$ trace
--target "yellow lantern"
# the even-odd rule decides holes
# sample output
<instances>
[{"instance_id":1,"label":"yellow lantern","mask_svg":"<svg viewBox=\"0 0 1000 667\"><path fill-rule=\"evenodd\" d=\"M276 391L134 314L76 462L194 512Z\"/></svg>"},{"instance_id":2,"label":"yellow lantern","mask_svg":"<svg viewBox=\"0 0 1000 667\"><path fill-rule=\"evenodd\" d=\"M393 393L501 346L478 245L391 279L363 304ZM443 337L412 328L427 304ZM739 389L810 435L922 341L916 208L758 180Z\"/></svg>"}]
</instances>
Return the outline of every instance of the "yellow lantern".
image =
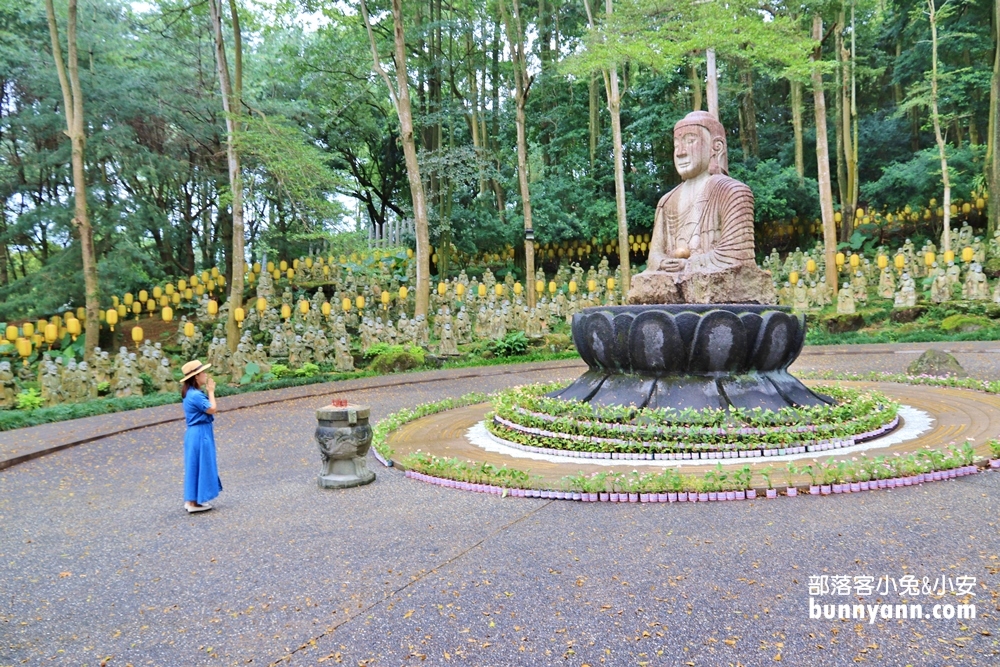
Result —
<instances>
[{"instance_id":1,"label":"yellow lantern","mask_svg":"<svg viewBox=\"0 0 1000 667\"><path fill-rule=\"evenodd\" d=\"M157 304L155 300L151 299L149 299L146 303L146 308L151 314L156 308Z\"/></svg>"},{"instance_id":2,"label":"yellow lantern","mask_svg":"<svg viewBox=\"0 0 1000 667\"><path fill-rule=\"evenodd\" d=\"M178 282L177 289L182 292L186 289L187 289L187 284L185 280L181 278Z\"/></svg>"},{"instance_id":3,"label":"yellow lantern","mask_svg":"<svg viewBox=\"0 0 1000 667\"><path fill-rule=\"evenodd\" d=\"M332 308L331 304L326 300L321 306L321 312L324 317L329 316L331 312Z\"/></svg>"},{"instance_id":4,"label":"yellow lantern","mask_svg":"<svg viewBox=\"0 0 1000 667\"><path fill-rule=\"evenodd\" d=\"M437 286L438 295L443 296L445 295L447 291L447 287L446 283L442 282L439 282Z\"/></svg>"},{"instance_id":5,"label":"yellow lantern","mask_svg":"<svg viewBox=\"0 0 1000 667\"><path fill-rule=\"evenodd\" d=\"M569 282L568 289L571 294L575 294L577 291L577 285L574 279Z\"/></svg>"},{"instance_id":6,"label":"yellow lantern","mask_svg":"<svg viewBox=\"0 0 1000 667\"><path fill-rule=\"evenodd\" d=\"M218 302L213 299L208 302L207 307L207 311L210 316L214 317L218 312Z\"/></svg>"},{"instance_id":7,"label":"yellow lantern","mask_svg":"<svg viewBox=\"0 0 1000 667\"><path fill-rule=\"evenodd\" d=\"M26 338L30 338L34 335L35 331L35 327L33 323L29 322L25 322L22 326L23 336Z\"/></svg>"},{"instance_id":8,"label":"yellow lantern","mask_svg":"<svg viewBox=\"0 0 1000 667\"><path fill-rule=\"evenodd\" d=\"M294 269L290 268L286 271L286 276L288 280L293 280L295 275Z\"/></svg>"},{"instance_id":9,"label":"yellow lantern","mask_svg":"<svg viewBox=\"0 0 1000 667\"><path fill-rule=\"evenodd\" d=\"M841 222L843 218L842 213L838 211L839 212L835 212L834 219L836 223L840 223Z\"/></svg>"},{"instance_id":10,"label":"yellow lantern","mask_svg":"<svg viewBox=\"0 0 1000 667\"><path fill-rule=\"evenodd\" d=\"M597 284L596 280L592 279L590 279L587 284L589 293L590 292L594 292L597 288Z\"/></svg>"},{"instance_id":11,"label":"yellow lantern","mask_svg":"<svg viewBox=\"0 0 1000 667\"><path fill-rule=\"evenodd\" d=\"M83 307L78 307L75 312L76 317L82 321L86 321L86 309Z\"/></svg>"},{"instance_id":12,"label":"yellow lantern","mask_svg":"<svg viewBox=\"0 0 1000 667\"><path fill-rule=\"evenodd\" d=\"M885 269L888 265L888 257L884 254L879 254L877 258L877 265L880 270Z\"/></svg>"},{"instance_id":13,"label":"yellow lantern","mask_svg":"<svg viewBox=\"0 0 1000 667\"><path fill-rule=\"evenodd\" d=\"M275 270L275 265L273 261L268 261L266 265L266 269L268 272L273 274Z\"/></svg>"},{"instance_id":14,"label":"yellow lantern","mask_svg":"<svg viewBox=\"0 0 1000 667\"><path fill-rule=\"evenodd\" d=\"M263 313L267 307L267 303L266 298L262 297L258 297L256 301L256 308L259 313Z\"/></svg>"},{"instance_id":15,"label":"yellow lantern","mask_svg":"<svg viewBox=\"0 0 1000 667\"><path fill-rule=\"evenodd\" d=\"M135 299L131 293L125 293L123 301L126 307L130 307Z\"/></svg>"},{"instance_id":16,"label":"yellow lantern","mask_svg":"<svg viewBox=\"0 0 1000 667\"><path fill-rule=\"evenodd\" d=\"M119 297L116 295L112 295L111 300L112 298L112 305L117 308L119 304Z\"/></svg>"},{"instance_id":17,"label":"yellow lantern","mask_svg":"<svg viewBox=\"0 0 1000 667\"><path fill-rule=\"evenodd\" d=\"M519 296L522 292L523 288L520 282L519 281L514 283L513 289L514 293Z\"/></svg>"},{"instance_id":18,"label":"yellow lantern","mask_svg":"<svg viewBox=\"0 0 1000 667\"><path fill-rule=\"evenodd\" d=\"M894 266L900 271L904 269L905 265L905 256L902 254L898 254L894 259Z\"/></svg>"},{"instance_id":19,"label":"yellow lantern","mask_svg":"<svg viewBox=\"0 0 1000 667\"><path fill-rule=\"evenodd\" d=\"M28 366L27 359L32 351L32 344L30 340L26 338L17 338L16 347L19 355L22 357L24 366Z\"/></svg>"},{"instance_id":20,"label":"yellow lantern","mask_svg":"<svg viewBox=\"0 0 1000 667\"><path fill-rule=\"evenodd\" d=\"M252 271L257 274L260 274L262 269L260 262L254 262L252 266Z\"/></svg>"},{"instance_id":21,"label":"yellow lantern","mask_svg":"<svg viewBox=\"0 0 1000 667\"><path fill-rule=\"evenodd\" d=\"M926 266L929 267L933 265L936 259L935 253L931 252L926 252L924 256L924 261Z\"/></svg>"},{"instance_id":22,"label":"yellow lantern","mask_svg":"<svg viewBox=\"0 0 1000 667\"><path fill-rule=\"evenodd\" d=\"M112 308L107 310L105 316L105 320L109 325L111 331L114 331L114 326L117 324L119 317L117 310Z\"/></svg>"},{"instance_id":23,"label":"yellow lantern","mask_svg":"<svg viewBox=\"0 0 1000 667\"><path fill-rule=\"evenodd\" d=\"M213 275L217 275L217 269L214 269L214 273L210 273L209 271L203 271L200 275L201 280L203 283L207 283Z\"/></svg>"},{"instance_id":24,"label":"yellow lantern","mask_svg":"<svg viewBox=\"0 0 1000 667\"><path fill-rule=\"evenodd\" d=\"M399 289L399 300L404 301L405 301L408 295L408 290L406 286L401 286Z\"/></svg>"},{"instance_id":25,"label":"yellow lantern","mask_svg":"<svg viewBox=\"0 0 1000 667\"><path fill-rule=\"evenodd\" d=\"M962 213L968 215L971 211L971 204L967 202L962 205Z\"/></svg>"},{"instance_id":26,"label":"yellow lantern","mask_svg":"<svg viewBox=\"0 0 1000 667\"><path fill-rule=\"evenodd\" d=\"M309 301L303 299L299 302L298 306L299 310L302 315L306 315L309 311L310 305Z\"/></svg>"},{"instance_id":27,"label":"yellow lantern","mask_svg":"<svg viewBox=\"0 0 1000 667\"><path fill-rule=\"evenodd\" d=\"M951 250L946 250L944 254L944 260L946 264L954 262L955 258L955 253Z\"/></svg>"},{"instance_id":28,"label":"yellow lantern","mask_svg":"<svg viewBox=\"0 0 1000 667\"><path fill-rule=\"evenodd\" d=\"M189 337L193 337L195 334L195 327L193 322L187 321L184 326L184 332L185 336Z\"/></svg>"},{"instance_id":29,"label":"yellow lantern","mask_svg":"<svg viewBox=\"0 0 1000 667\"><path fill-rule=\"evenodd\" d=\"M79 319L75 318L67 321L66 326L67 331L71 336L73 341L76 341L77 337L81 332L81 324Z\"/></svg>"},{"instance_id":30,"label":"yellow lantern","mask_svg":"<svg viewBox=\"0 0 1000 667\"><path fill-rule=\"evenodd\" d=\"M345 296L342 301L342 309L345 313L351 311L351 300Z\"/></svg>"},{"instance_id":31,"label":"yellow lantern","mask_svg":"<svg viewBox=\"0 0 1000 667\"><path fill-rule=\"evenodd\" d=\"M287 321L291 316L291 307L287 304L282 304L281 309L281 317Z\"/></svg>"},{"instance_id":32,"label":"yellow lantern","mask_svg":"<svg viewBox=\"0 0 1000 667\"><path fill-rule=\"evenodd\" d=\"M148 299L148 294L147 290L140 290L139 295L138 297L140 302L146 302Z\"/></svg>"},{"instance_id":33,"label":"yellow lantern","mask_svg":"<svg viewBox=\"0 0 1000 667\"><path fill-rule=\"evenodd\" d=\"M838 268L843 267L845 260L845 256L843 252L838 252L835 256L835 261Z\"/></svg>"},{"instance_id":34,"label":"yellow lantern","mask_svg":"<svg viewBox=\"0 0 1000 667\"><path fill-rule=\"evenodd\" d=\"M413 249L409 248L407 248L407 257L410 259L412 259L414 255L414 253Z\"/></svg>"},{"instance_id":35,"label":"yellow lantern","mask_svg":"<svg viewBox=\"0 0 1000 667\"><path fill-rule=\"evenodd\" d=\"M791 271L789 275L789 280L792 285L796 285L798 283L799 279L799 273L795 271Z\"/></svg>"},{"instance_id":36,"label":"yellow lantern","mask_svg":"<svg viewBox=\"0 0 1000 667\"><path fill-rule=\"evenodd\" d=\"M365 300L364 296L360 295L355 299L355 304L358 309L361 310L365 307Z\"/></svg>"},{"instance_id":37,"label":"yellow lantern","mask_svg":"<svg viewBox=\"0 0 1000 667\"><path fill-rule=\"evenodd\" d=\"M494 287L495 293L498 296L503 296L504 294L504 287L503 283L496 283Z\"/></svg>"},{"instance_id":38,"label":"yellow lantern","mask_svg":"<svg viewBox=\"0 0 1000 667\"><path fill-rule=\"evenodd\" d=\"M480 283L477 290L479 298L480 297L481 298L485 297L487 293L487 289L485 285L485 284Z\"/></svg>"},{"instance_id":39,"label":"yellow lantern","mask_svg":"<svg viewBox=\"0 0 1000 667\"><path fill-rule=\"evenodd\" d=\"M200 297L201 296L205 293L205 286L201 284L198 284L195 288L195 294Z\"/></svg>"},{"instance_id":40,"label":"yellow lantern","mask_svg":"<svg viewBox=\"0 0 1000 667\"><path fill-rule=\"evenodd\" d=\"M858 268L860 264L860 255L856 254L852 254L849 261L851 266L853 270L854 269Z\"/></svg>"},{"instance_id":41,"label":"yellow lantern","mask_svg":"<svg viewBox=\"0 0 1000 667\"><path fill-rule=\"evenodd\" d=\"M132 302L132 312L138 317L142 310L142 305L137 301Z\"/></svg>"},{"instance_id":42,"label":"yellow lantern","mask_svg":"<svg viewBox=\"0 0 1000 667\"><path fill-rule=\"evenodd\" d=\"M14 342L19 338L18 334L18 330L17 326L13 325L7 325L5 332L5 337L8 342ZM26 331L26 335L30 336Z\"/></svg>"},{"instance_id":43,"label":"yellow lantern","mask_svg":"<svg viewBox=\"0 0 1000 667\"><path fill-rule=\"evenodd\" d=\"M456 283L455 288L456 296L461 300L465 292L465 285L461 283Z\"/></svg>"},{"instance_id":44,"label":"yellow lantern","mask_svg":"<svg viewBox=\"0 0 1000 667\"><path fill-rule=\"evenodd\" d=\"M45 326L44 331L44 336L45 340L50 346L57 340L58 336L59 328L57 325L50 323Z\"/></svg>"},{"instance_id":45,"label":"yellow lantern","mask_svg":"<svg viewBox=\"0 0 1000 667\"><path fill-rule=\"evenodd\" d=\"M971 262L974 256L974 251L970 246L966 246L966 247L962 249L962 261L966 263Z\"/></svg>"},{"instance_id":46,"label":"yellow lantern","mask_svg":"<svg viewBox=\"0 0 1000 667\"><path fill-rule=\"evenodd\" d=\"M545 289L545 285L544 281L540 280L537 280L535 284L535 290L537 294L541 294L544 290Z\"/></svg>"},{"instance_id":47,"label":"yellow lantern","mask_svg":"<svg viewBox=\"0 0 1000 667\"><path fill-rule=\"evenodd\" d=\"M390 294L387 290L383 290L380 295L380 299L383 306L388 306L391 298ZM439 292L441 291L439 284Z\"/></svg>"},{"instance_id":48,"label":"yellow lantern","mask_svg":"<svg viewBox=\"0 0 1000 667\"><path fill-rule=\"evenodd\" d=\"M124 304L119 304L117 307L117 314L120 319L124 319L129 311ZM44 324L43 326L39 328L44 328Z\"/></svg>"},{"instance_id":49,"label":"yellow lantern","mask_svg":"<svg viewBox=\"0 0 1000 667\"><path fill-rule=\"evenodd\" d=\"M294 270L298 270L300 266L300 260L298 259L294 259L292 263L292 267Z\"/></svg>"},{"instance_id":50,"label":"yellow lantern","mask_svg":"<svg viewBox=\"0 0 1000 667\"><path fill-rule=\"evenodd\" d=\"M234 311L234 318L240 328L241 328L243 323L245 319L245 310L241 307L237 307Z\"/></svg>"},{"instance_id":51,"label":"yellow lantern","mask_svg":"<svg viewBox=\"0 0 1000 667\"><path fill-rule=\"evenodd\" d=\"M170 298L166 295L165 294L161 296L159 300L159 304L161 307L165 307L169 306L170 302Z\"/></svg>"},{"instance_id":52,"label":"yellow lantern","mask_svg":"<svg viewBox=\"0 0 1000 667\"><path fill-rule=\"evenodd\" d=\"M548 290L550 294L554 294L557 290L557 286L554 280L549 282L548 286Z\"/></svg>"},{"instance_id":53,"label":"yellow lantern","mask_svg":"<svg viewBox=\"0 0 1000 667\"><path fill-rule=\"evenodd\" d=\"M281 275L281 273L279 270L275 269L272 273L272 277L275 281L276 280L280 279Z\"/></svg>"},{"instance_id":54,"label":"yellow lantern","mask_svg":"<svg viewBox=\"0 0 1000 667\"><path fill-rule=\"evenodd\" d=\"M184 290L184 298L187 300L191 300L193 297L193 292L191 288L190 287Z\"/></svg>"},{"instance_id":55,"label":"yellow lantern","mask_svg":"<svg viewBox=\"0 0 1000 667\"><path fill-rule=\"evenodd\" d=\"M330 275L330 268L327 264L322 267L322 273L324 277L329 277Z\"/></svg>"},{"instance_id":56,"label":"yellow lantern","mask_svg":"<svg viewBox=\"0 0 1000 667\"><path fill-rule=\"evenodd\" d=\"M192 275L189 282L192 287L194 287L200 284L199 279L197 275Z\"/></svg>"},{"instance_id":57,"label":"yellow lantern","mask_svg":"<svg viewBox=\"0 0 1000 667\"><path fill-rule=\"evenodd\" d=\"M161 317L164 322L168 322L172 321L173 317L173 309L169 306L165 306L161 311Z\"/></svg>"},{"instance_id":58,"label":"yellow lantern","mask_svg":"<svg viewBox=\"0 0 1000 667\"><path fill-rule=\"evenodd\" d=\"M215 281L210 279L206 283L206 287L209 292L213 292L216 286L216 285Z\"/></svg>"},{"instance_id":59,"label":"yellow lantern","mask_svg":"<svg viewBox=\"0 0 1000 667\"><path fill-rule=\"evenodd\" d=\"M314 264L313 260L311 257L307 257L305 261L305 265L307 269L312 269L312 268Z\"/></svg>"},{"instance_id":60,"label":"yellow lantern","mask_svg":"<svg viewBox=\"0 0 1000 667\"><path fill-rule=\"evenodd\" d=\"M615 280L612 276L607 279L607 287L608 291L614 291L615 287Z\"/></svg>"},{"instance_id":61,"label":"yellow lantern","mask_svg":"<svg viewBox=\"0 0 1000 667\"><path fill-rule=\"evenodd\" d=\"M950 207L950 212L953 216L958 214L958 206L955 204L951 204Z\"/></svg>"},{"instance_id":62,"label":"yellow lantern","mask_svg":"<svg viewBox=\"0 0 1000 667\"><path fill-rule=\"evenodd\" d=\"M138 326L134 326L131 331L131 337L136 346L142 341L144 336L142 328Z\"/></svg>"},{"instance_id":63,"label":"yellow lantern","mask_svg":"<svg viewBox=\"0 0 1000 667\"><path fill-rule=\"evenodd\" d=\"M289 268L286 260L281 260L279 264L279 269L283 274Z\"/></svg>"}]
</instances>

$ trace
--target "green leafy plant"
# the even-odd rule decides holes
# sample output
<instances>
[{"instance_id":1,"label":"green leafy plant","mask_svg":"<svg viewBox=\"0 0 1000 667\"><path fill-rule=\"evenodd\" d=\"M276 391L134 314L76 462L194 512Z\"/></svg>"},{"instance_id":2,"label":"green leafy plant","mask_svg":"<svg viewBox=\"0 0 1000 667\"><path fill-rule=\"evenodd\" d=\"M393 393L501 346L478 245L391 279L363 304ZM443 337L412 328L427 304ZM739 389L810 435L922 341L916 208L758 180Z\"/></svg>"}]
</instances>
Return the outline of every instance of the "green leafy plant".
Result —
<instances>
[{"instance_id":1,"label":"green leafy plant","mask_svg":"<svg viewBox=\"0 0 1000 667\"><path fill-rule=\"evenodd\" d=\"M143 395L150 395L155 393L155 388L154 383L152 378L149 374L145 373L140 373L139 377L143 386L141 390Z\"/></svg>"},{"instance_id":2,"label":"green leafy plant","mask_svg":"<svg viewBox=\"0 0 1000 667\"><path fill-rule=\"evenodd\" d=\"M30 388L19 393L16 398L16 406L18 410L31 411L43 407L44 401L38 389Z\"/></svg>"},{"instance_id":3,"label":"green leafy plant","mask_svg":"<svg viewBox=\"0 0 1000 667\"><path fill-rule=\"evenodd\" d=\"M404 346L400 345L393 345L376 355L370 364L370 368L380 373L389 373L410 370L422 366L425 362L425 353L423 349L415 345Z\"/></svg>"},{"instance_id":4,"label":"green leafy plant","mask_svg":"<svg viewBox=\"0 0 1000 667\"><path fill-rule=\"evenodd\" d=\"M252 361L245 366L243 375L238 382L242 385L247 384L253 381L256 376L260 374L260 366Z\"/></svg>"},{"instance_id":5,"label":"green leafy plant","mask_svg":"<svg viewBox=\"0 0 1000 667\"><path fill-rule=\"evenodd\" d=\"M311 378L319 374L320 370L318 365L311 363L305 363L299 368L294 370L294 375L297 377Z\"/></svg>"},{"instance_id":6,"label":"green leafy plant","mask_svg":"<svg viewBox=\"0 0 1000 667\"><path fill-rule=\"evenodd\" d=\"M280 364L275 364L271 366L270 372L273 377L277 379L281 379L289 376L293 373L286 365Z\"/></svg>"},{"instance_id":7,"label":"green leafy plant","mask_svg":"<svg viewBox=\"0 0 1000 667\"><path fill-rule=\"evenodd\" d=\"M523 331L515 331L517 332L509 333L502 338L492 342L491 347L491 351L499 357L507 357L525 354L528 351L529 341Z\"/></svg>"}]
</instances>

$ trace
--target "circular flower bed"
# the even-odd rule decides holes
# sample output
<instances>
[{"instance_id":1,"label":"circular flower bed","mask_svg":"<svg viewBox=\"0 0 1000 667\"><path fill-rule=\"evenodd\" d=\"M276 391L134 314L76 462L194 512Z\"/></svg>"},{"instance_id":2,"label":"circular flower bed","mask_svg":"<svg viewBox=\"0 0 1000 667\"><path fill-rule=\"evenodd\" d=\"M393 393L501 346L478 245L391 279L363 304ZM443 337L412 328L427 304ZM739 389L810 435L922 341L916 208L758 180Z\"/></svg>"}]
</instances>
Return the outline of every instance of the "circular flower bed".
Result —
<instances>
[{"instance_id":1,"label":"circular flower bed","mask_svg":"<svg viewBox=\"0 0 1000 667\"><path fill-rule=\"evenodd\" d=\"M836 404L769 411L757 409L704 410L640 409L616 406L599 407L583 403L551 398L545 395L557 389L559 384L523 386L503 392L493 398L494 412L486 419L486 426L493 435L522 449L539 450L582 458L643 459L666 460L748 458L830 450L850 446L886 433L898 425L897 404L877 391L828 386L819 389L836 400Z\"/></svg>"}]
</instances>

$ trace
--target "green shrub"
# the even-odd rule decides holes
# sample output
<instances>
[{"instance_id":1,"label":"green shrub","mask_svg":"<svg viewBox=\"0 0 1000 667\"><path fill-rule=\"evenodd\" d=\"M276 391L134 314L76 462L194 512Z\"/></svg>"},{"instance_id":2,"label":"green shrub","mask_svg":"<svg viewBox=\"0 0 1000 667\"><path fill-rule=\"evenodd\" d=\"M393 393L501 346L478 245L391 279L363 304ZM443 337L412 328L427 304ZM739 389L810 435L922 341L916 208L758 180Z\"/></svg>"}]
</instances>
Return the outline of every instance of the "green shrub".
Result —
<instances>
[{"instance_id":1,"label":"green shrub","mask_svg":"<svg viewBox=\"0 0 1000 667\"><path fill-rule=\"evenodd\" d=\"M110 381L103 381L97 384L97 390L98 396L107 396L110 392Z\"/></svg>"},{"instance_id":2,"label":"green shrub","mask_svg":"<svg viewBox=\"0 0 1000 667\"><path fill-rule=\"evenodd\" d=\"M363 356L367 359L372 359L393 349L402 347L398 345L394 346L384 342L379 342L374 344L365 351Z\"/></svg>"},{"instance_id":3,"label":"green shrub","mask_svg":"<svg viewBox=\"0 0 1000 667\"><path fill-rule=\"evenodd\" d=\"M150 395L156 392L152 377L146 373L141 373L139 376L142 384L142 388L141 390L143 395Z\"/></svg>"},{"instance_id":4,"label":"green shrub","mask_svg":"<svg viewBox=\"0 0 1000 667\"><path fill-rule=\"evenodd\" d=\"M526 353L528 349L529 341L523 332L517 331L506 335L501 339L495 340L491 345L491 349L494 354L499 357L505 357L521 355Z\"/></svg>"},{"instance_id":5,"label":"green shrub","mask_svg":"<svg viewBox=\"0 0 1000 667\"><path fill-rule=\"evenodd\" d=\"M44 402L38 390L31 388L18 394L16 398L18 410L31 411L42 407Z\"/></svg>"},{"instance_id":6,"label":"green shrub","mask_svg":"<svg viewBox=\"0 0 1000 667\"><path fill-rule=\"evenodd\" d=\"M292 373L290 369L286 365L280 364L275 364L271 366L270 374L275 378L280 379L290 376Z\"/></svg>"},{"instance_id":7,"label":"green shrub","mask_svg":"<svg viewBox=\"0 0 1000 667\"><path fill-rule=\"evenodd\" d=\"M389 373L409 370L423 366L425 359L425 353L423 349L414 345L405 346L399 345L393 345L376 355L370 364L370 368L379 373Z\"/></svg>"},{"instance_id":8,"label":"green shrub","mask_svg":"<svg viewBox=\"0 0 1000 667\"><path fill-rule=\"evenodd\" d=\"M988 319L979 316L963 314L956 314L948 317L941 321L940 327L943 331L950 332L970 332L991 326L992 322Z\"/></svg>"},{"instance_id":9,"label":"green shrub","mask_svg":"<svg viewBox=\"0 0 1000 667\"><path fill-rule=\"evenodd\" d=\"M311 378L319 374L320 370L318 365L311 363L307 363L294 371L294 375L297 377Z\"/></svg>"},{"instance_id":10,"label":"green shrub","mask_svg":"<svg viewBox=\"0 0 1000 667\"><path fill-rule=\"evenodd\" d=\"M251 362L245 365L243 376L239 380L240 385L248 384L254 380L256 376L260 374L260 369L259 365L253 362Z\"/></svg>"}]
</instances>

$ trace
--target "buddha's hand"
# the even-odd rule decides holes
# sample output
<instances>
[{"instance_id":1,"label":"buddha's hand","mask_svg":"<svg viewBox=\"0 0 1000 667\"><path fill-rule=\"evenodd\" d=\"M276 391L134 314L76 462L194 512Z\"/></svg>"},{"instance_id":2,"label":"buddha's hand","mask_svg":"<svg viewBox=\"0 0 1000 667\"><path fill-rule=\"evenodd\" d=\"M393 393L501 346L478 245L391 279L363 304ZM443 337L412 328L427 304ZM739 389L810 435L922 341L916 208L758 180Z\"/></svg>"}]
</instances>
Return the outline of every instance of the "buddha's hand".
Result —
<instances>
[{"instance_id":1,"label":"buddha's hand","mask_svg":"<svg viewBox=\"0 0 1000 667\"><path fill-rule=\"evenodd\" d=\"M660 259L656 269L660 271L675 273L682 271L687 261L684 259L664 257Z\"/></svg>"}]
</instances>

